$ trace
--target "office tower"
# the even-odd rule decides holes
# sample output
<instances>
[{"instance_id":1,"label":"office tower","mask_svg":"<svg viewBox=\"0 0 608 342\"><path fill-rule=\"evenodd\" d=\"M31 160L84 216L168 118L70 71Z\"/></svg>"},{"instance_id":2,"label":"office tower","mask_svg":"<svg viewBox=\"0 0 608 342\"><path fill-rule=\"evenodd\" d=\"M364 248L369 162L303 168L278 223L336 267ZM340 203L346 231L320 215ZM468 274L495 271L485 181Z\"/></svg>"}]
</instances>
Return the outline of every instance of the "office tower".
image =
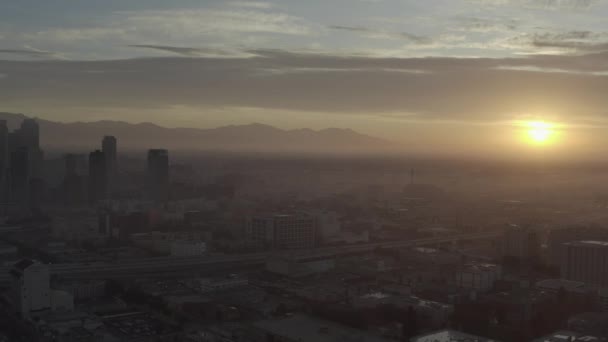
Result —
<instances>
[{"instance_id":1,"label":"office tower","mask_svg":"<svg viewBox=\"0 0 608 342\"><path fill-rule=\"evenodd\" d=\"M29 151L27 147L21 147L11 152L10 165L10 199L15 202L24 205L28 203L29 199L29 185L31 177L31 167Z\"/></svg>"},{"instance_id":2,"label":"office tower","mask_svg":"<svg viewBox=\"0 0 608 342\"><path fill-rule=\"evenodd\" d=\"M67 204L78 204L86 202L87 198L87 186L86 182L87 168L87 164L86 155L80 154L67 154L65 157L65 168L64 189L64 199Z\"/></svg>"},{"instance_id":3,"label":"office tower","mask_svg":"<svg viewBox=\"0 0 608 342\"><path fill-rule=\"evenodd\" d=\"M502 237L502 257L514 259L520 261L538 261L540 254L540 242L537 233L531 228L516 226L512 226L505 230Z\"/></svg>"},{"instance_id":4,"label":"office tower","mask_svg":"<svg viewBox=\"0 0 608 342\"><path fill-rule=\"evenodd\" d=\"M107 199L107 171L105 155L102 151L98 150L89 153L89 186L88 188L89 202L94 203L101 200Z\"/></svg>"},{"instance_id":5,"label":"office tower","mask_svg":"<svg viewBox=\"0 0 608 342\"><path fill-rule=\"evenodd\" d=\"M23 120L20 127L9 135L9 151L13 152L19 149L25 148L28 152L30 163L30 177L35 178L42 178L42 166L44 158L44 154L40 147L39 138L39 126L36 120L27 118Z\"/></svg>"},{"instance_id":6,"label":"office tower","mask_svg":"<svg viewBox=\"0 0 608 342\"><path fill-rule=\"evenodd\" d=\"M116 171L117 159L117 139L113 136L104 136L102 143L102 150L105 155L106 159L106 165L108 169L110 176L114 176Z\"/></svg>"},{"instance_id":7,"label":"office tower","mask_svg":"<svg viewBox=\"0 0 608 342\"><path fill-rule=\"evenodd\" d=\"M38 149L40 148L39 139L39 127L37 122L35 119L31 119L27 118L29 119L24 119L20 127L19 132L19 138L21 146Z\"/></svg>"},{"instance_id":8,"label":"office tower","mask_svg":"<svg viewBox=\"0 0 608 342\"><path fill-rule=\"evenodd\" d=\"M27 317L33 312L38 312L51 309L50 273L48 266L28 259L24 259L14 264L10 272L12 280L11 297L14 307L23 317Z\"/></svg>"},{"instance_id":9,"label":"office tower","mask_svg":"<svg viewBox=\"0 0 608 342\"><path fill-rule=\"evenodd\" d=\"M7 124L6 120L0 120L0 200L4 201L8 199L8 195L9 191L8 187L10 178L8 173L9 167L10 158L9 149L9 133Z\"/></svg>"},{"instance_id":10,"label":"office tower","mask_svg":"<svg viewBox=\"0 0 608 342\"><path fill-rule=\"evenodd\" d=\"M560 270L562 278L569 280L584 282L592 285L596 285L604 287L608 285L608 241L600 241L589 240L585 241L578 241L566 243L564 245Z\"/></svg>"},{"instance_id":11,"label":"office tower","mask_svg":"<svg viewBox=\"0 0 608 342\"><path fill-rule=\"evenodd\" d=\"M315 217L306 214L278 215L267 217L252 217L247 220L245 232L248 240L259 247L267 247L281 249L311 248L315 246L316 239L317 221Z\"/></svg>"},{"instance_id":12,"label":"office tower","mask_svg":"<svg viewBox=\"0 0 608 342\"><path fill-rule=\"evenodd\" d=\"M0 123L0 164L5 160L5 164L4 168L8 168L5 178L4 197L21 205L37 205L44 195L46 185L43 179L43 162L44 156L39 144L39 126L35 119L25 119L19 128L13 132L9 133L6 126L6 122ZM0 171L3 167L0 165Z\"/></svg>"},{"instance_id":13,"label":"office tower","mask_svg":"<svg viewBox=\"0 0 608 342\"><path fill-rule=\"evenodd\" d=\"M106 160L107 176L107 180L108 194L111 195L115 192L116 188L117 166L117 139L113 136L104 136L102 142L102 152L104 153Z\"/></svg>"},{"instance_id":14,"label":"office tower","mask_svg":"<svg viewBox=\"0 0 608 342\"><path fill-rule=\"evenodd\" d=\"M165 201L169 199L169 166L168 151L164 149L152 149L148 151L147 162L147 190L150 198L157 201Z\"/></svg>"}]
</instances>

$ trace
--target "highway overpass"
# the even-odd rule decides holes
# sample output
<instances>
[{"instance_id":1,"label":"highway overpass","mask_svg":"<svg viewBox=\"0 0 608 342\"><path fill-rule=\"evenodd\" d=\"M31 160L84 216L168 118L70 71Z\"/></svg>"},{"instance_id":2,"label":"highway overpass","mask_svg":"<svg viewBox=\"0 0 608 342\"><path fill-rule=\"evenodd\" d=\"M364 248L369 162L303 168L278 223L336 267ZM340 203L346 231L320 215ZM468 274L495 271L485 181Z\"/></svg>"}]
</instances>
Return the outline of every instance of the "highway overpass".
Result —
<instances>
[{"instance_id":1,"label":"highway overpass","mask_svg":"<svg viewBox=\"0 0 608 342\"><path fill-rule=\"evenodd\" d=\"M114 262L66 263L50 265L52 275L56 275L66 279L103 279L126 278L139 278L169 276L180 276L195 275L227 269L254 267L263 265L267 258L284 256L288 255L292 257L329 257L369 252L381 248L400 248L420 246L439 245L453 242L491 239L498 236L500 232L486 232L480 233L454 235L420 239L370 243L319 248L304 250L277 251L257 253L221 255L211 255L192 257L159 257L121 260ZM9 268L0 269L0 283L6 283L9 279L8 273Z\"/></svg>"}]
</instances>

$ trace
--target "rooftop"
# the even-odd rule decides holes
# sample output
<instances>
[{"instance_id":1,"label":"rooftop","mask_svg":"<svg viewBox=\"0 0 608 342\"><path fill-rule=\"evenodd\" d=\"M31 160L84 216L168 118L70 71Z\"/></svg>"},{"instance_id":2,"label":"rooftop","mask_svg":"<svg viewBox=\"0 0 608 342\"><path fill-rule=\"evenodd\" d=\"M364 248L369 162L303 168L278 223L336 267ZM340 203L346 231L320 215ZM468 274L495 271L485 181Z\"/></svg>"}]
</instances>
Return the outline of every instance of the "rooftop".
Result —
<instances>
[{"instance_id":1,"label":"rooftop","mask_svg":"<svg viewBox=\"0 0 608 342\"><path fill-rule=\"evenodd\" d=\"M462 332L451 330L443 330L432 333L418 336L411 339L412 342L499 342L495 340L477 336L467 334Z\"/></svg>"},{"instance_id":2,"label":"rooftop","mask_svg":"<svg viewBox=\"0 0 608 342\"><path fill-rule=\"evenodd\" d=\"M597 337L593 336L585 335L570 331L557 331L557 332L535 340L532 342L596 342L605 341L605 339L601 339Z\"/></svg>"},{"instance_id":3,"label":"rooftop","mask_svg":"<svg viewBox=\"0 0 608 342\"><path fill-rule=\"evenodd\" d=\"M302 342L385 342L389 340L366 333L362 331L304 315L299 314L288 318L256 322L255 327L270 334L292 340Z\"/></svg>"},{"instance_id":4,"label":"rooftop","mask_svg":"<svg viewBox=\"0 0 608 342\"><path fill-rule=\"evenodd\" d=\"M579 291L585 291L586 284L582 282L574 281L563 279L546 279L540 281L536 283L536 287L543 289L554 290L558 290L562 288L566 291L570 292Z\"/></svg>"},{"instance_id":5,"label":"rooftop","mask_svg":"<svg viewBox=\"0 0 608 342\"><path fill-rule=\"evenodd\" d=\"M34 261L33 261L29 259L23 259L15 263L14 267L21 270L25 270L26 269L30 266L34 264Z\"/></svg>"},{"instance_id":6,"label":"rooftop","mask_svg":"<svg viewBox=\"0 0 608 342\"><path fill-rule=\"evenodd\" d=\"M608 247L608 241L587 240L583 241L577 241L566 243L568 245L589 246L587 247Z\"/></svg>"}]
</instances>

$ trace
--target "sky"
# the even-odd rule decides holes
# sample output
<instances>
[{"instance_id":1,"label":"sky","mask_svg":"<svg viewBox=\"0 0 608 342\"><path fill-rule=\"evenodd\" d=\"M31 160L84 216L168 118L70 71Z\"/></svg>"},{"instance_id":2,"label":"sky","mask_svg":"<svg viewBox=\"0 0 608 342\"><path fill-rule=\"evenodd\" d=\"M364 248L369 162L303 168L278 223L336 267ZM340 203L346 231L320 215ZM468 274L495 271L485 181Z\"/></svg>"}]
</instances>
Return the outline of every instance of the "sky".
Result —
<instances>
[{"instance_id":1,"label":"sky","mask_svg":"<svg viewBox=\"0 0 608 342\"><path fill-rule=\"evenodd\" d=\"M170 127L212 127L259 122L287 129L343 127L398 142L413 150L436 151L467 151L477 153L540 153L521 137L526 121L551 121L557 139L541 153L581 154L608 153L608 138L604 138L608 123L608 0L349 0L219 1L189 0L24 0L16 1L0 0L0 111L18 112L51 120L72 121L119 120L133 122L151 122Z\"/></svg>"}]
</instances>

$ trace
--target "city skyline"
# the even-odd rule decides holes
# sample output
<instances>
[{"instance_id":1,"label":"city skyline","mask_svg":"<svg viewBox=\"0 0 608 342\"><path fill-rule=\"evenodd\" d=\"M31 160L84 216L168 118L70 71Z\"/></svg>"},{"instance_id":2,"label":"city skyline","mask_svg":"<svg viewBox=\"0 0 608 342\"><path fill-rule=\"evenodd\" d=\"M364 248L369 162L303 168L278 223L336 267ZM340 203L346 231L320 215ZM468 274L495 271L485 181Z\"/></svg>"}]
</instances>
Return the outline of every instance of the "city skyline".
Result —
<instances>
[{"instance_id":1,"label":"city skyline","mask_svg":"<svg viewBox=\"0 0 608 342\"><path fill-rule=\"evenodd\" d=\"M608 342L608 0L0 0L0 342L456 342Z\"/></svg>"}]
</instances>

